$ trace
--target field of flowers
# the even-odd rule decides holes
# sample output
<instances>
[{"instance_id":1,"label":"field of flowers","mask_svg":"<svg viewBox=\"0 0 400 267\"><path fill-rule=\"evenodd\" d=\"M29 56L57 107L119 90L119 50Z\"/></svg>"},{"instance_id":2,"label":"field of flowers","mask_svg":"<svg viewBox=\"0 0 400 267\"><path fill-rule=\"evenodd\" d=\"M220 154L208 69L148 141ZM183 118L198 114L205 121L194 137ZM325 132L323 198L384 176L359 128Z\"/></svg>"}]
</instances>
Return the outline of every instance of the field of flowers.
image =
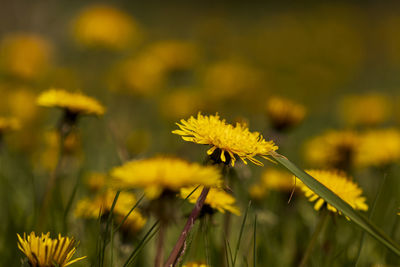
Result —
<instances>
[{"instance_id":1,"label":"field of flowers","mask_svg":"<svg viewBox=\"0 0 400 267\"><path fill-rule=\"evenodd\" d=\"M330 1L322 3L309 1L305 3L218 1L193 2L187 1L39 1L18 0L1 3L0 12L0 266L62 267L67 266L164 267L331 266L400 267L400 7L398 3Z\"/></svg>"}]
</instances>

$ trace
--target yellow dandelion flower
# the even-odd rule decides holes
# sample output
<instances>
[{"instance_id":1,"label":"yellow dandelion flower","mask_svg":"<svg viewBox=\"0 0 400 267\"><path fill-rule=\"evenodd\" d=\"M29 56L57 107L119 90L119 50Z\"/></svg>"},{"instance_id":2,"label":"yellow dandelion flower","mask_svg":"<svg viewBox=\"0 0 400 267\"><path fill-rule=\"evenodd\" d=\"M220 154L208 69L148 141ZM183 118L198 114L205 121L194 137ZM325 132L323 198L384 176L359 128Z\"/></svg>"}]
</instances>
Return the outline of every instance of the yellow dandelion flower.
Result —
<instances>
[{"instance_id":1,"label":"yellow dandelion flower","mask_svg":"<svg viewBox=\"0 0 400 267\"><path fill-rule=\"evenodd\" d=\"M37 104L41 106L48 107L58 107L64 109L72 114L81 115L103 115L106 109L95 99L87 96L81 93L71 93L61 89L50 89L50 90L43 92L38 96L37 100Z\"/></svg>"},{"instance_id":2,"label":"yellow dandelion flower","mask_svg":"<svg viewBox=\"0 0 400 267\"><path fill-rule=\"evenodd\" d=\"M290 192L293 188L295 184L294 178L291 174L286 171L281 170L274 168L269 168L263 172L260 181L249 188L249 192L252 197L258 199L263 197L270 191L275 191Z\"/></svg>"},{"instance_id":3,"label":"yellow dandelion flower","mask_svg":"<svg viewBox=\"0 0 400 267\"><path fill-rule=\"evenodd\" d=\"M86 198L81 199L77 204L75 211L75 217L90 218L97 219L100 213L102 215L108 214L111 208L117 191L108 189L104 192L97 195L94 199ZM121 221L129 212L132 208L137 202L137 200L134 194L127 192L121 192L117 200L117 202L114 208L113 213L118 221ZM136 231L140 230L146 224L146 220L136 207L129 216L124 224L131 230Z\"/></svg>"},{"instance_id":4,"label":"yellow dandelion flower","mask_svg":"<svg viewBox=\"0 0 400 267\"><path fill-rule=\"evenodd\" d=\"M360 187L342 172L326 170L309 170L305 171L334 193L353 208L353 209L367 211L368 207L366 203L366 198L362 196L363 191ZM315 201L314 210L318 210L326 204L327 209L333 212L341 214L336 208L325 201L325 200L315 193L299 180L297 183L311 203Z\"/></svg>"},{"instance_id":5,"label":"yellow dandelion flower","mask_svg":"<svg viewBox=\"0 0 400 267\"><path fill-rule=\"evenodd\" d=\"M0 48L0 61L3 68L6 72L17 77L25 79L32 79L36 78L45 72L49 68L51 59L52 49L51 44L40 36L33 34L27 34L22 33L18 34L12 34L7 36L1 41Z\"/></svg>"},{"instance_id":6,"label":"yellow dandelion flower","mask_svg":"<svg viewBox=\"0 0 400 267\"><path fill-rule=\"evenodd\" d=\"M263 166L263 163L254 158L257 156L267 159L267 156L272 154L278 148L273 141L266 141L260 133L256 132L250 132L246 125L238 123L234 126L225 122L225 120L221 120L218 114L209 116L204 116L200 113L198 113L197 118L191 117L186 121L182 119L180 123L176 123L181 130L175 130L171 133L181 135L183 140L200 144L210 145L211 147L207 152L208 155L216 155L223 163L234 165L236 160L235 155L237 155L246 165L248 160L257 165Z\"/></svg>"},{"instance_id":7,"label":"yellow dandelion flower","mask_svg":"<svg viewBox=\"0 0 400 267\"><path fill-rule=\"evenodd\" d=\"M140 41L140 30L133 18L124 12L114 7L105 5L95 5L87 8L80 12L73 24L73 33L75 38L78 43L88 47L101 47L118 50L125 48L132 43Z\"/></svg>"},{"instance_id":8,"label":"yellow dandelion flower","mask_svg":"<svg viewBox=\"0 0 400 267\"><path fill-rule=\"evenodd\" d=\"M208 267L210 266L204 263L198 262L190 262L185 264L184 263L183 267Z\"/></svg>"},{"instance_id":9,"label":"yellow dandelion flower","mask_svg":"<svg viewBox=\"0 0 400 267\"><path fill-rule=\"evenodd\" d=\"M355 159L355 164L360 167L375 166L383 166L398 161L400 158L400 130L392 128L391 129L375 130L371 130L361 134L360 138L360 142Z\"/></svg>"},{"instance_id":10,"label":"yellow dandelion flower","mask_svg":"<svg viewBox=\"0 0 400 267\"><path fill-rule=\"evenodd\" d=\"M175 91L170 93L166 95L162 102L160 107L162 115L166 116L164 117L175 119L189 116L194 113L201 109L205 107L205 103L202 97L198 92L191 88L180 88Z\"/></svg>"},{"instance_id":11,"label":"yellow dandelion flower","mask_svg":"<svg viewBox=\"0 0 400 267\"><path fill-rule=\"evenodd\" d=\"M11 118L4 117L0 117L0 133L4 133L5 132L18 130L21 126L20 127L20 122L15 118L11 117Z\"/></svg>"},{"instance_id":12,"label":"yellow dandelion flower","mask_svg":"<svg viewBox=\"0 0 400 267\"><path fill-rule=\"evenodd\" d=\"M25 254L28 259L30 266L35 267L54 267L59 266L61 267L68 266L76 262L85 258L86 256L70 260L76 251L76 248L79 243L74 238L62 237L60 233L56 239L50 239L50 233L44 234L42 232L41 236L36 236L34 232L32 232L27 236L24 232L23 239L18 233L18 248Z\"/></svg>"},{"instance_id":13,"label":"yellow dandelion flower","mask_svg":"<svg viewBox=\"0 0 400 267\"><path fill-rule=\"evenodd\" d=\"M331 130L306 142L304 146L304 152L306 160L311 164L315 166L327 168L348 169L354 162L354 158L357 150L360 143L360 139L358 134L352 131L337 131Z\"/></svg>"},{"instance_id":14,"label":"yellow dandelion flower","mask_svg":"<svg viewBox=\"0 0 400 267\"><path fill-rule=\"evenodd\" d=\"M272 97L267 100L266 109L267 115L271 122L273 127L277 130L284 130L296 126L302 122L305 116L306 112L305 107L292 101L291 100L279 97Z\"/></svg>"},{"instance_id":15,"label":"yellow dandelion flower","mask_svg":"<svg viewBox=\"0 0 400 267\"><path fill-rule=\"evenodd\" d=\"M205 200L204 204L207 205L213 209L225 214L225 211L228 211L236 215L240 216L240 212L239 208L235 205L236 199L231 195L227 193L221 188L211 188ZM204 187L200 187L190 195L187 200L191 203L195 204L201 193ZM180 189L180 198L184 199L197 187L188 187Z\"/></svg>"},{"instance_id":16,"label":"yellow dandelion flower","mask_svg":"<svg viewBox=\"0 0 400 267\"><path fill-rule=\"evenodd\" d=\"M377 125L383 122L387 119L391 112L391 104L388 98L384 95L374 93L376 94L358 95L351 95L346 97L342 99L339 105L339 113L340 117L346 124L350 125L373 126Z\"/></svg>"},{"instance_id":17,"label":"yellow dandelion flower","mask_svg":"<svg viewBox=\"0 0 400 267\"><path fill-rule=\"evenodd\" d=\"M212 186L218 186L221 182L221 175L218 169L212 166L205 166L195 163L190 163L177 158L159 157L147 159L130 161L119 167L114 168L111 172L112 182L116 188L144 188L147 196L151 199L155 199L165 190L169 190L177 192L180 188L197 185Z\"/></svg>"},{"instance_id":18,"label":"yellow dandelion flower","mask_svg":"<svg viewBox=\"0 0 400 267\"><path fill-rule=\"evenodd\" d=\"M89 173L86 178L86 183L90 190L94 191L98 191L103 188L105 187L107 180L107 175L103 173L93 172L91 173Z\"/></svg>"},{"instance_id":19,"label":"yellow dandelion flower","mask_svg":"<svg viewBox=\"0 0 400 267\"><path fill-rule=\"evenodd\" d=\"M187 69L191 67L195 64L198 59L198 50L195 44L186 41L174 40L163 40L150 45L146 51L150 54L154 55L164 67L165 69L170 71L179 70L183 70Z\"/></svg>"}]
</instances>

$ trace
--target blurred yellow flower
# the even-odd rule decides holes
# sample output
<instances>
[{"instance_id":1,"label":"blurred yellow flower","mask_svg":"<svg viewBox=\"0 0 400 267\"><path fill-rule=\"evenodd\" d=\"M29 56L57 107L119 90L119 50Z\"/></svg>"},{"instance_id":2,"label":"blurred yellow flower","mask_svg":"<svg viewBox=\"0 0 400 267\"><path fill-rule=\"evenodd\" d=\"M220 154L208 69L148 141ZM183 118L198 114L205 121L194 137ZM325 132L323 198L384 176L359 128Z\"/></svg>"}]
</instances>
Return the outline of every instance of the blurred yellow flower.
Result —
<instances>
[{"instance_id":1,"label":"blurred yellow flower","mask_svg":"<svg viewBox=\"0 0 400 267\"><path fill-rule=\"evenodd\" d=\"M78 258L71 260L71 259L75 252L79 242L76 242L74 238L62 237L60 233L56 239L50 239L50 233L44 234L42 232L41 236L36 236L34 232L32 232L27 236L24 232L23 239L18 233L18 248L25 254L28 259L30 266L35 267L54 267L58 266L63 267L68 266L82 259L86 258L86 256Z\"/></svg>"},{"instance_id":2,"label":"blurred yellow flower","mask_svg":"<svg viewBox=\"0 0 400 267\"><path fill-rule=\"evenodd\" d=\"M338 171L330 170L307 170L305 171L334 193L353 208L353 209L367 211L369 206L366 203L366 198L362 196L363 191L360 187L342 172ZM336 208L325 201L325 200L315 193L299 180L297 183L311 203L315 201L314 210L318 210L325 205L328 210L337 213L342 214Z\"/></svg>"},{"instance_id":3,"label":"blurred yellow flower","mask_svg":"<svg viewBox=\"0 0 400 267\"><path fill-rule=\"evenodd\" d=\"M352 126L356 125L367 126L375 126L380 124L387 120L390 114L392 109L391 104L389 100L385 95L379 94L367 94L365 95L350 95L342 99L339 105L339 113L341 120L347 124Z\"/></svg>"},{"instance_id":4,"label":"blurred yellow flower","mask_svg":"<svg viewBox=\"0 0 400 267\"><path fill-rule=\"evenodd\" d=\"M254 158L257 156L267 159L267 156L275 152L278 148L273 141L266 141L259 132L250 132L246 125L238 123L234 126L226 123L224 119L222 121L218 114L209 116L204 116L199 112L196 118L192 116L186 121L182 119L180 123L176 123L181 130L175 130L171 133L181 135L183 140L200 144L210 145L211 147L206 153L211 156L214 155L216 160L234 166L236 160L235 155L237 155L246 165L248 160L257 165L263 166L263 163Z\"/></svg>"},{"instance_id":5,"label":"blurred yellow flower","mask_svg":"<svg viewBox=\"0 0 400 267\"><path fill-rule=\"evenodd\" d=\"M112 74L110 88L115 91L125 91L134 95L147 96L151 96L160 91L161 87L164 85L166 77L164 66L156 56L149 54L142 54L135 58L126 60L118 64Z\"/></svg>"},{"instance_id":6,"label":"blurred yellow flower","mask_svg":"<svg viewBox=\"0 0 400 267\"><path fill-rule=\"evenodd\" d=\"M24 33L12 34L5 36L0 45L0 64L5 71L10 74L23 79L32 79L36 78L44 73L50 65L52 50L51 44L40 36L39 35Z\"/></svg>"},{"instance_id":7,"label":"blurred yellow flower","mask_svg":"<svg viewBox=\"0 0 400 267\"><path fill-rule=\"evenodd\" d=\"M177 158L158 157L147 159L130 161L119 167L114 168L111 172L112 183L115 187L123 189L136 188L144 188L145 191L148 198L153 199L157 198L165 190L178 191L183 187L199 185L210 186L219 186L221 183L221 174L217 168L210 166L202 166L196 163L190 163Z\"/></svg>"},{"instance_id":8,"label":"blurred yellow flower","mask_svg":"<svg viewBox=\"0 0 400 267\"><path fill-rule=\"evenodd\" d=\"M305 116L306 112L305 107L292 101L291 100L279 97L272 97L267 100L266 109L267 115L273 127L277 130L285 130L296 126L302 122Z\"/></svg>"},{"instance_id":9,"label":"blurred yellow flower","mask_svg":"<svg viewBox=\"0 0 400 267\"><path fill-rule=\"evenodd\" d=\"M360 142L355 159L355 164L360 167L375 166L383 166L391 163L396 162L400 159L400 130L392 128L391 129L371 130L361 134L360 138Z\"/></svg>"},{"instance_id":10,"label":"blurred yellow flower","mask_svg":"<svg viewBox=\"0 0 400 267\"><path fill-rule=\"evenodd\" d=\"M190 68L195 64L198 59L198 50L195 44L187 41L175 40L163 40L150 45L146 50L148 54L154 55L164 67L164 69L171 71L178 70L184 70Z\"/></svg>"},{"instance_id":11,"label":"blurred yellow flower","mask_svg":"<svg viewBox=\"0 0 400 267\"><path fill-rule=\"evenodd\" d=\"M204 86L208 95L213 98L218 99L223 99L237 97L243 98L246 94L249 95L249 91L256 90L263 87L263 77L258 70L246 65L237 62L221 61L223 62L218 62L210 66L206 71L204 79Z\"/></svg>"},{"instance_id":12,"label":"blurred yellow flower","mask_svg":"<svg viewBox=\"0 0 400 267\"><path fill-rule=\"evenodd\" d=\"M249 192L252 197L258 199L262 198L267 195L269 191L275 191L290 192L294 188L295 184L294 178L291 174L286 171L281 170L274 168L267 168L262 174L261 179L258 183L254 184L249 188Z\"/></svg>"},{"instance_id":13,"label":"blurred yellow flower","mask_svg":"<svg viewBox=\"0 0 400 267\"><path fill-rule=\"evenodd\" d=\"M98 191L105 187L107 180L107 175L103 173L95 172L90 172L86 177L86 183L90 190L94 191Z\"/></svg>"},{"instance_id":14,"label":"blurred yellow flower","mask_svg":"<svg viewBox=\"0 0 400 267\"><path fill-rule=\"evenodd\" d=\"M4 133L5 132L18 130L20 127L20 123L18 120L18 119L11 117L10 118L4 117L0 117L0 133Z\"/></svg>"},{"instance_id":15,"label":"blurred yellow flower","mask_svg":"<svg viewBox=\"0 0 400 267\"><path fill-rule=\"evenodd\" d=\"M11 113L16 117L22 121L29 123L33 121L37 114L37 106L35 102L36 96L33 92L27 89L21 88L23 89L18 89L11 92L8 97L8 107Z\"/></svg>"},{"instance_id":16,"label":"blurred yellow flower","mask_svg":"<svg viewBox=\"0 0 400 267\"><path fill-rule=\"evenodd\" d=\"M213 209L218 211L224 214L226 210L236 215L240 216L240 212L239 208L235 205L236 199L231 195L227 193L221 188L210 188L209 192L204 203ZM204 187L200 187L190 195L187 200L191 203L195 204L201 193ZM184 199L197 187L188 187L180 189L180 198Z\"/></svg>"},{"instance_id":17,"label":"blurred yellow flower","mask_svg":"<svg viewBox=\"0 0 400 267\"><path fill-rule=\"evenodd\" d=\"M210 266L204 263L198 262L190 262L185 264L184 263L183 267L208 267Z\"/></svg>"},{"instance_id":18,"label":"blurred yellow flower","mask_svg":"<svg viewBox=\"0 0 400 267\"><path fill-rule=\"evenodd\" d=\"M312 165L326 168L347 169L354 164L354 159L358 148L360 144L360 138L358 134L352 131L337 131L331 130L319 136L313 138L305 143L304 148L305 159Z\"/></svg>"},{"instance_id":19,"label":"blurred yellow flower","mask_svg":"<svg viewBox=\"0 0 400 267\"><path fill-rule=\"evenodd\" d=\"M191 114L195 113L199 110L203 109L205 105L205 102L202 97L198 92L193 89L189 88L181 88L170 93L163 98L160 107L162 113L165 117L173 119L190 116Z\"/></svg>"},{"instance_id":20,"label":"blurred yellow flower","mask_svg":"<svg viewBox=\"0 0 400 267\"><path fill-rule=\"evenodd\" d=\"M103 115L106 109L95 99L87 96L79 92L71 93L62 89L51 89L41 93L37 99L37 103L39 106L50 107L56 107L64 109L72 114L81 115Z\"/></svg>"},{"instance_id":21,"label":"blurred yellow flower","mask_svg":"<svg viewBox=\"0 0 400 267\"><path fill-rule=\"evenodd\" d=\"M75 211L75 217L90 218L96 219L100 215L107 215L110 211L117 191L108 189L104 192L97 194L94 199L86 198L81 199L77 204ZM137 200L134 194L127 192L121 192L114 207L113 214L116 215L116 220L120 222L129 212L137 202ZM129 227L129 230L135 232L140 230L145 224L147 220L143 216L138 210L138 208L135 208L124 223L124 227Z\"/></svg>"},{"instance_id":22,"label":"blurred yellow flower","mask_svg":"<svg viewBox=\"0 0 400 267\"><path fill-rule=\"evenodd\" d=\"M89 47L101 47L118 50L119 49L123 49L136 42L140 39L140 30L133 18L124 12L114 7L105 5L93 5L82 10L78 15L73 24L73 33L76 40L79 44Z\"/></svg>"}]
</instances>

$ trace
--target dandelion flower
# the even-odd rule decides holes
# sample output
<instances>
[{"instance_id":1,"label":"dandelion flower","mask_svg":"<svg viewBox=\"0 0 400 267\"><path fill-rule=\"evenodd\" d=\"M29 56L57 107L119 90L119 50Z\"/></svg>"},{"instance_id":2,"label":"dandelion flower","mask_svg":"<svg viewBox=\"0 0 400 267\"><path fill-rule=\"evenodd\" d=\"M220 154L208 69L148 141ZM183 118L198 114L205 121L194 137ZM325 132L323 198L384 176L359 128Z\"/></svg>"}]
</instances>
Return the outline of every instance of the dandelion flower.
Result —
<instances>
[{"instance_id":1,"label":"dandelion flower","mask_svg":"<svg viewBox=\"0 0 400 267\"><path fill-rule=\"evenodd\" d=\"M262 176L260 181L249 188L250 195L254 198L259 199L263 197L270 191L277 191L290 192L293 188L295 183L292 175L285 171L274 168L269 168L263 172Z\"/></svg>"},{"instance_id":2,"label":"dandelion flower","mask_svg":"<svg viewBox=\"0 0 400 267\"><path fill-rule=\"evenodd\" d=\"M279 97L271 97L267 102L266 109L267 115L271 122L273 126L276 130L285 130L292 127L296 126L302 122L305 116L306 110L305 112L305 107L301 105L291 101L291 100Z\"/></svg>"},{"instance_id":3,"label":"dandelion flower","mask_svg":"<svg viewBox=\"0 0 400 267\"><path fill-rule=\"evenodd\" d=\"M71 93L61 89L50 89L50 90L43 92L38 96L37 100L37 104L41 106L48 107L56 107L61 108L65 110L71 114L78 115L103 115L106 109L95 99L87 96L81 93Z\"/></svg>"},{"instance_id":4,"label":"dandelion flower","mask_svg":"<svg viewBox=\"0 0 400 267\"><path fill-rule=\"evenodd\" d=\"M16 118L10 117L12 118L0 117L0 133L1 133L18 130L20 128L20 124L18 120Z\"/></svg>"},{"instance_id":5,"label":"dandelion flower","mask_svg":"<svg viewBox=\"0 0 400 267\"><path fill-rule=\"evenodd\" d=\"M190 163L177 158L159 157L147 159L130 161L119 167L114 168L111 172L112 183L115 187L123 189L136 188L143 188L150 199L155 199L165 190L177 192L180 188L185 187L198 185L211 186L219 186L221 183L221 175L217 168L210 166L205 166L195 163Z\"/></svg>"},{"instance_id":6,"label":"dandelion flower","mask_svg":"<svg viewBox=\"0 0 400 267\"><path fill-rule=\"evenodd\" d=\"M115 196L117 192L109 189L104 192L97 195L94 199L86 198L81 199L78 203L75 210L75 217L90 218L96 219L100 215L98 214L105 215L110 212ZM137 202L137 200L134 194L127 192L121 192L118 198L115 206L113 212L116 216L116 219L120 221L127 215L132 208ZM140 212L135 208L129 216L123 225L128 227L135 232L141 229L146 224L146 220Z\"/></svg>"},{"instance_id":7,"label":"dandelion flower","mask_svg":"<svg viewBox=\"0 0 400 267\"><path fill-rule=\"evenodd\" d=\"M6 72L14 76L24 79L34 79L41 75L49 68L51 59L52 49L51 44L46 40L40 36L35 34L30 34L20 33L18 34L11 34L7 36L1 41L0 48L0 59L2 67L6 70Z\"/></svg>"},{"instance_id":8,"label":"dandelion flower","mask_svg":"<svg viewBox=\"0 0 400 267\"><path fill-rule=\"evenodd\" d=\"M400 159L400 131L396 129L392 128L393 129L372 130L362 133L360 138L360 142L355 159L355 163L358 167L379 166L384 166L395 162Z\"/></svg>"},{"instance_id":9,"label":"dandelion flower","mask_svg":"<svg viewBox=\"0 0 400 267\"><path fill-rule=\"evenodd\" d=\"M339 105L339 114L341 118L345 123L349 125L374 126L379 124L385 121L388 117L391 111L391 104L388 98L384 95L374 93L376 94L358 95L351 95L343 98Z\"/></svg>"},{"instance_id":10,"label":"dandelion flower","mask_svg":"<svg viewBox=\"0 0 400 267\"><path fill-rule=\"evenodd\" d=\"M28 259L30 266L35 267L54 267L59 266L61 267L68 266L76 262L85 258L86 257L82 257L71 260L71 259L75 252L77 246L80 242L76 242L74 238L62 237L60 233L56 239L50 239L50 233L44 234L42 232L41 236L36 236L34 232L32 232L27 236L24 232L23 239L18 233L18 248L25 254Z\"/></svg>"},{"instance_id":11,"label":"dandelion flower","mask_svg":"<svg viewBox=\"0 0 400 267\"><path fill-rule=\"evenodd\" d=\"M366 203L366 198L362 196L363 191L360 187L342 172L326 170L309 170L305 171L334 193L340 198L352 207L353 209L365 211L369 209ZM326 204L327 209L335 213L342 214L336 208L328 203L321 197L315 193L304 184L300 181L298 181L298 185L304 193L311 203L315 201L314 210L318 210Z\"/></svg>"},{"instance_id":12,"label":"dandelion flower","mask_svg":"<svg viewBox=\"0 0 400 267\"><path fill-rule=\"evenodd\" d=\"M348 169L354 163L354 159L357 150L360 143L360 139L358 134L352 131L334 131L332 130L311 139L312 140L307 141L304 147L305 159L311 164L319 167L341 169Z\"/></svg>"},{"instance_id":13,"label":"dandelion flower","mask_svg":"<svg viewBox=\"0 0 400 267\"><path fill-rule=\"evenodd\" d=\"M73 24L73 31L76 41L81 44L88 47L102 47L117 50L125 48L133 42L137 42L140 38L139 27L132 17L120 10L111 6L101 5L95 5L87 8L80 12Z\"/></svg>"},{"instance_id":14,"label":"dandelion flower","mask_svg":"<svg viewBox=\"0 0 400 267\"><path fill-rule=\"evenodd\" d=\"M246 165L248 160L257 165L263 166L263 163L254 158L257 156L267 159L267 156L272 154L278 148L273 141L266 141L260 133L256 132L250 132L246 125L238 123L234 126L225 122L225 120L221 120L218 114L209 116L204 116L199 112L196 118L192 116L186 121L182 119L180 123L176 123L181 130L175 130L171 133L181 135L183 140L200 144L210 145L211 147L207 152L208 155L216 155L223 163L234 165L236 160L235 155L239 157Z\"/></svg>"},{"instance_id":15,"label":"dandelion flower","mask_svg":"<svg viewBox=\"0 0 400 267\"><path fill-rule=\"evenodd\" d=\"M204 205L207 205L213 209L225 214L225 211L228 211L236 215L240 216L240 212L239 208L235 204L236 200L233 196L227 193L221 188L211 188L205 200ZM197 188L197 190L193 192L193 190L197 187L189 187L187 188L182 188L180 191L180 198L185 199L192 191L193 193L188 197L188 202L195 204L201 193L204 187Z\"/></svg>"}]
</instances>

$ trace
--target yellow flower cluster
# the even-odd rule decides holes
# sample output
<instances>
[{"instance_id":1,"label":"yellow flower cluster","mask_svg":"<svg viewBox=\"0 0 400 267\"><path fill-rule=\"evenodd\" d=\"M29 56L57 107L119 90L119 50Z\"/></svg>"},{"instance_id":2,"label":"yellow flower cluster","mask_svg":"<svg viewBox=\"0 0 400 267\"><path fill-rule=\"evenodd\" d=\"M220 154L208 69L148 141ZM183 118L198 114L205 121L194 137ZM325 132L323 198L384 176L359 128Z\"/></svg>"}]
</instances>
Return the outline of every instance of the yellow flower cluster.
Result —
<instances>
[{"instance_id":1,"label":"yellow flower cluster","mask_svg":"<svg viewBox=\"0 0 400 267\"><path fill-rule=\"evenodd\" d=\"M267 115L271 122L273 127L277 130L284 130L296 126L302 122L305 116L306 112L305 107L292 101L291 100L279 97L270 97L267 102L266 109Z\"/></svg>"},{"instance_id":2,"label":"yellow flower cluster","mask_svg":"<svg viewBox=\"0 0 400 267\"><path fill-rule=\"evenodd\" d=\"M390 129L376 130L372 130L368 131L361 135L360 140L360 144L358 148L358 152L355 160L355 164L360 167L373 166L381 166L389 164L398 161L400 158L400 131L396 129L392 128Z\"/></svg>"},{"instance_id":3,"label":"yellow flower cluster","mask_svg":"<svg viewBox=\"0 0 400 267\"><path fill-rule=\"evenodd\" d=\"M52 50L51 44L40 36L33 34L15 34L6 36L2 41L0 45L0 61L3 68L10 74L19 78L28 79L33 79L41 76L50 65Z\"/></svg>"},{"instance_id":4,"label":"yellow flower cluster","mask_svg":"<svg viewBox=\"0 0 400 267\"><path fill-rule=\"evenodd\" d=\"M18 248L25 254L28 259L30 266L35 267L54 267L58 266L63 267L68 266L76 262L85 258L86 257L75 258L77 259L71 260L71 259L76 250L78 244L74 238L63 237L59 233L58 238L54 239L50 239L50 233L44 234L42 232L41 236L36 236L34 232L32 232L27 237L24 232L23 239L18 233Z\"/></svg>"},{"instance_id":5,"label":"yellow flower cluster","mask_svg":"<svg viewBox=\"0 0 400 267\"><path fill-rule=\"evenodd\" d=\"M259 199L267 195L269 191L278 191L287 192L291 191L294 187L295 183L294 179L292 175L286 171L274 168L269 168L263 172L260 181L249 188L250 195L254 198Z\"/></svg>"},{"instance_id":6,"label":"yellow flower cluster","mask_svg":"<svg viewBox=\"0 0 400 267\"><path fill-rule=\"evenodd\" d=\"M73 31L76 41L81 44L88 47L102 47L112 49L121 49L126 48L129 44L138 40L140 36L138 26L132 17L122 11L110 6L102 5L94 5L83 10L77 17L73 25Z\"/></svg>"},{"instance_id":7,"label":"yellow flower cluster","mask_svg":"<svg viewBox=\"0 0 400 267\"><path fill-rule=\"evenodd\" d=\"M71 113L81 115L103 115L106 109L95 99L87 96L81 93L71 93L61 89L50 89L50 90L43 92L38 96L37 100L37 104L41 106L48 107L56 107L64 109Z\"/></svg>"},{"instance_id":8,"label":"yellow flower cluster","mask_svg":"<svg viewBox=\"0 0 400 267\"><path fill-rule=\"evenodd\" d=\"M206 198L204 203L209 206L213 209L225 214L225 211L228 211L236 215L240 216L240 212L239 208L235 204L236 200L233 196L227 193L221 188L211 188ZM189 187L187 188L182 188L180 191L180 196L183 200L192 192L194 192L186 199L191 203L195 204L201 193L204 187L199 187L196 191L192 191L197 187Z\"/></svg>"},{"instance_id":9,"label":"yellow flower cluster","mask_svg":"<svg viewBox=\"0 0 400 267\"><path fill-rule=\"evenodd\" d=\"M86 198L80 200L77 205L75 211L75 216L85 218L91 218L96 219L100 214L103 215L108 213L111 209L115 196L117 192L109 189L104 192L97 195L94 199ZM118 198L115 206L113 212L116 216L117 221L121 221L129 212L134 205L136 204L137 200L134 194L127 192L121 192ZM146 220L140 212L136 208L129 216L123 225L127 225L131 231L135 232L141 229L145 224Z\"/></svg>"},{"instance_id":10,"label":"yellow flower cluster","mask_svg":"<svg viewBox=\"0 0 400 267\"><path fill-rule=\"evenodd\" d=\"M362 196L363 191L359 186L343 173L338 171L322 170L307 170L305 171L334 193L344 201L350 205L353 209L367 211L368 207L366 203L366 198ZM316 201L314 207L315 210L318 210L326 204L327 209L330 211L341 214L336 208L325 201L325 200L315 193L299 180L298 180L297 184L301 189L310 202Z\"/></svg>"},{"instance_id":11,"label":"yellow flower cluster","mask_svg":"<svg viewBox=\"0 0 400 267\"><path fill-rule=\"evenodd\" d=\"M20 128L20 124L19 122L16 118L12 118L0 117L0 133L4 133L5 132L17 130Z\"/></svg>"},{"instance_id":12,"label":"yellow flower cluster","mask_svg":"<svg viewBox=\"0 0 400 267\"><path fill-rule=\"evenodd\" d=\"M374 126L379 124L385 121L388 117L391 111L391 104L387 97L383 95L377 94L369 94L365 95L351 95L343 98L339 106L339 114L341 118L346 124L351 125L370 126Z\"/></svg>"},{"instance_id":13,"label":"yellow flower cluster","mask_svg":"<svg viewBox=\"0 0 400 267\"><path fill-rule=\"evenodd\" d=\"M331 130L306 142L304 149L305 157L308 162L314 166L328 168L338 168L342 169L354 163L354 159L360 142L359 135L352 131L335 131Z\"/></svg>"},{"instance_id":14,"label":"yellow flower cluster","mask_svg":"<svg viewBox=\"0 0 400 267\"><path fill-rule=\"evenodd\" d=\"M183 187L199 185L210 186L219 186L221 183L221 175L218 169L212 166L205 166L195 163L190 163L177 158L159 157L147 159L130 161L119 167L114 168L111 172L112 183L115 187L123 189L136 188L143 188L145 191L148 198L155 199L165 190L178 191Z\"/></svg>"},{"instance_id":15,"label":"yellow flower cluster","mask_svg":"<svg viewBox=\"0 0 400 267\"><path fill-rule=\"evenodd\" d=\"M211 156L214 152L218 153L218 157L223 163L234 165L236 160L235 155L237 155L246 165L248 160L257 165L263 166L263 163L254 158L257 156L267 159L268 156L275 152L278 148L273 141L266 141L259 132L250 132L246 125L238 123L234 126L225 122L225 120L221 120L218 114L209 116L204 116L199 112L196 118L192 116L187 121L182 119L180 123L176 123L181 130L175 130L171 133L181 135L183 140L200 144L210 145L211 147L206 153Z\"/></svg>"}]
</instances>

